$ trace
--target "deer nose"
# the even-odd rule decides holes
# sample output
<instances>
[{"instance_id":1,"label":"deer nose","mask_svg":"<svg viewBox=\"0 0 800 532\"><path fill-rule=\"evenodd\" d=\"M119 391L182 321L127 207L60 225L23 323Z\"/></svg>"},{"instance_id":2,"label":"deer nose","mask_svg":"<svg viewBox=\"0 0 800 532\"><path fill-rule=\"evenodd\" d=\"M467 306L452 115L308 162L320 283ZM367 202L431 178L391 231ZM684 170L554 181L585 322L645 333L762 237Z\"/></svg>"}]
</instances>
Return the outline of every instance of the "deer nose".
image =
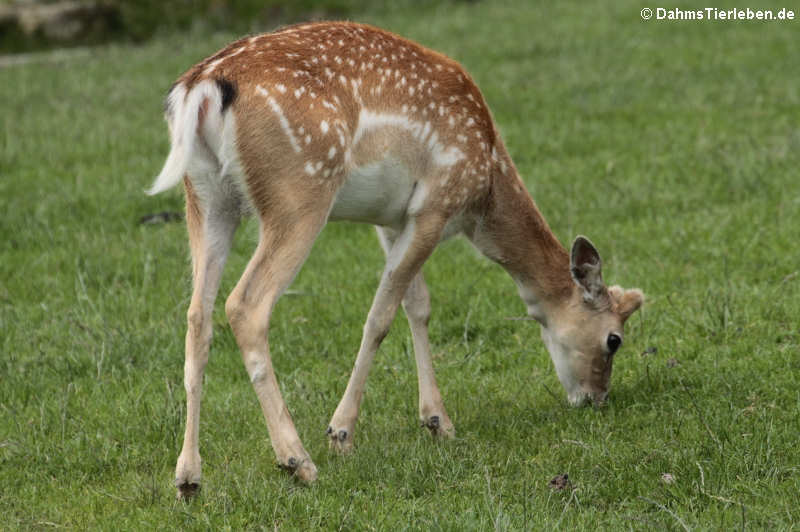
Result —
<instances>
[{"instance_id":1,"label":"deer nose","mask_svg":"<svg viewBox=\"0 0 800 532\"><path fill-rule=\"evenodd\" d=\"M608 395L608 391L603 391L599 392L596 392L589 395L592 405L596 408L602 407L605 403L606 399Z\"/></svg>"},{"instance_id":2,"label":"deer nose","mask_svg":"<svg viewBox=\"0 0 800 532\"><path fill-rule=\"evenodd\" d=\"M578 393L574 394L568 394L567 400L571 407L581 407L586 405L590 400L589 394L583 393Z\"/></svg>"}]
</instances>

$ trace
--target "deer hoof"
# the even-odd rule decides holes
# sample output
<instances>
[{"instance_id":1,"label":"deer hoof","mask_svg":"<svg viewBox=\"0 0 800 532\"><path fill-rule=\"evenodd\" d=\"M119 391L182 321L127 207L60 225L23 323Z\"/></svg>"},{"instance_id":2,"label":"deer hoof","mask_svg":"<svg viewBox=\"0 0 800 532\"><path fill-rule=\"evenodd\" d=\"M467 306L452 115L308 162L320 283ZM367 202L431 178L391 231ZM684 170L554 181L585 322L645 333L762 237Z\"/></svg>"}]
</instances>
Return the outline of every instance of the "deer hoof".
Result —
<instances>
[{"instance_id":1,"label":"deer hoof","mask_svg":"<svg viewBox=\"0 0 800 532\"><path fill-rule=\"evenodd\" d=\"M305 484L312 484L317 478L317 469L313 462L308 458L302 459L294 457L289 457L284 464L279 465L280 468L295 476L300 481Z\"/></svg>"},{"instance_id":2,"label":"deer hoof","mask_svg":"<svg viewBox=\"0 0 800 532\"><path fill-rule=\"evenodd\" d=\"M185 482L177 485L177 491L176 498L179 500L187 500L192 498L198 494L200 490L200 483Z\"/></svg>"},{"instance_id":3,"label":"deer hoof","mask_svg":"<svg viewBox=\"0 0 800 532\"><path fill-rule=\"evenodd\" d=\"M446 415L442 416L438 415L433 415L421 418L421 425L429 430L434 437L449 439L455 437L455 430L453 424Z\"/></svg>"},{"instance_id":4,"label":"deer hoof","mask_svg":"<svg viewBox=\"0 0 800 532\"><path fill-rule=\"evenodd\" d=\"M329 447L339 454L346 454L352 451L353 445L353 441L352 434L345 429L335 430L331 427L328 427L327 433L329 437Z\"/></svg>"}]
</instances>

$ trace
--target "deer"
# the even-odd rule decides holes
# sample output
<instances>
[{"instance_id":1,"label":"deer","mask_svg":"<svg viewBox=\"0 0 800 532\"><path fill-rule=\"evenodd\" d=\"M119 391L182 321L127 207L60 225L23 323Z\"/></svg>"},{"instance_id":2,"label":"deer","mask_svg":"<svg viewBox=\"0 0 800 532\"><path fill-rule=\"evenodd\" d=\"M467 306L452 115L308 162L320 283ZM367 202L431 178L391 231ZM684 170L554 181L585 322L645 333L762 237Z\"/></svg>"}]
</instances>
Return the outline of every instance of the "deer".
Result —
<instances>
[{"instance_id":1,"label":"deer","mask_svg":"<svg viewBox=\"0 0 800 532\"><path fill-rule=\"evenodd\" d=\"M417 371L420 421L435 437L452 438L455 432L435 379L428 330L431 297L420 268L441 241L461 233L486 257L508 271L531 319L539 323L542 337L570 404L603 403L608 393L614 356L623 341L623 324L644 302L641 290L604 285L599 252L585 236L576 237L569 252L560 243L536 206L508 153L481 92L464 68L451 58L379 28L352 22L318 22L289 26L270 33L241 38L187 70L170 89L164 106L171 146L164 167L147 193L155 195L183 182L193 287L187 314L184 374L187 410L183 445L175 468L178 497L192 496L200 487L199 419L203 377L212 336L212 311L234 234L244 216L258 217L259 242L244 272L225 302L225 311L264 416L277 463L306 484L316 480L317 468L302 443L280 391L270 355L268 338L270 319L277 300L294 279L327 221L345 220L373 224L387 259L365 323L352 374L326 431L331 449L344 454L352 449L357 418L371 364L401 304L410 327Z\"/></svg>"}]
</instances>

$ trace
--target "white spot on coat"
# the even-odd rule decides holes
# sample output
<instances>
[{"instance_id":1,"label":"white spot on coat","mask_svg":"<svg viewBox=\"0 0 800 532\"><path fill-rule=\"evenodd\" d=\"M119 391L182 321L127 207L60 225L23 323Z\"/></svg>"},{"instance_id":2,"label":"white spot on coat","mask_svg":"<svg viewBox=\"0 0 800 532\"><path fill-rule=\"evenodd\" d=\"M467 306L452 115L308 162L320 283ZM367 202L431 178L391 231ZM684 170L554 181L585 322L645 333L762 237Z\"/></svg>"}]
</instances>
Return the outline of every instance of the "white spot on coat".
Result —
<instances>
[{"instance_id":1,"label":"white spot on coat","mask_svg":"<svg viewBox=\"0 0 800 532\"><path fill-rule=\"evenodd\" d=\"M450 166L465 158L464 153L456 146L445 147L440 143L438 134L430 122L421 123L410 119L404 115L377 113L362 108L359 118L358 126L353 137L353 145L356 145L367 131L384 127L402 129L409 132L420 141L425 143L431 154L433 162L438 166Z\"/></svg>"},{"instance_id":2,"label":"white spot on coat","mask_svg":"<svg viewBox=\"0 0 800 532\"><path fill-rule=\"evenodd\" d=\"M268 104L272 110L277 116L281 127L286 135L294 151L298 153L300 152L300 147L293 133L287 118L284 114L282 109L272 96L264 88L257 84L256 90L267 99Z\"/></svg>"}]
</instances>

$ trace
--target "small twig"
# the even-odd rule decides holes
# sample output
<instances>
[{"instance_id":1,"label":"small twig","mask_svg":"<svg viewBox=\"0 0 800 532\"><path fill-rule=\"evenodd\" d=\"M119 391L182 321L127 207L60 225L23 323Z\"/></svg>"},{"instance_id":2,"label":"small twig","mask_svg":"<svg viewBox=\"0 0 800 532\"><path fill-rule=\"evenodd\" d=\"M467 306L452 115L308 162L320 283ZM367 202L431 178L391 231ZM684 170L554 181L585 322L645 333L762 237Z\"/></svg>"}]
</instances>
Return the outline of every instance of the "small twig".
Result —
<instances>
[{"instance_id":1,"label":"small twig","mask_svg":"<svg viewBox=\"0 0 800 532\"><path fill-rule=\"evenodd\" d=\"M690 532L690 528L686 524L679 516L665 506L659 503L658 502L642 496L637 497L656 506L671 515L682 527L682 528L688 532Z\"/></svg>"},{"instance_id":2,"label":"small twig","mask_svg":"<svg viewBox=\"0 0 800 532\"><path fill-rule=\"evenodd\" d=\"M2 440L4 441L0 441L0 448L11 447L21 448L22 446L18 443L12 440Z\"/></svg>"},{"instance_id":3,"label":"small twig","mask_svg":"<svg viewBox=\"0 0 800 532\"><path fill-rule=\"evenodd\" d=\"M728 504L737 505L741 507L742 511L742 519L743 523L742 527L744 530L744 504L727 498L712 494L708 493L705 489L704 472L699 462L696 462L700 472L700 492L704 495L708 497Z\"/></svg>"},{"instance_id":4,"label":"small twig","mask_svg":"<svg viewBox=\"0 0 800 532\"><path fill-rule=\"evenodd\" d=\"M469 347L468 333L469 323L470 318L472 311L472 309L470 308L465 319L463 331L463 336L462 334L464 344L468 347Z\"/></svg>"},{"instance_id":5,"label":"small twig","mask_svg":"<svg viewBox=\"0 0 800 532\"><path fill-rule=\"evenodd\" d=\"M652 520L642 517L629 514L625 514L627 515L620 516L624 519L626 519L641 522L647 525L649 529L655 529L655 527Z\"/></svg>"},{"instance_id":6,"label":"small twig","mask_svg":"<svg viewBox=\"0 0 800 532\"><path fill-rule=\"evenodd\" d=\"M343 516L337 531L341 532L344 528L346 521L351 510L353 501L356 492L352 492L349 500L347 508Z\"/></svg>"},{"instance_id":7,"label":"small twig","mask_svg":"<svg viewBox=\"0 0 800 532\"><path fill-rule=\"evenodd\" d=\"M745 509L744 504L741 504L741 508L742 524L742 531L744 532L745 528Z\"/></svg>"},{"instance_id":8,"label":"small twig","mask_svg":"<svg viewBox=\"0 0 800 532\"><path fill-rule=\"evenodd\" d=\"M699 462L695 462L698 467L700 472L701 482L701 491L705 490L704 489L705 482L704 481L704 472Z\"/></svg>"},{"instance_id":9,"label":"small twig","mask_svg":"<svg viewBox=\"0 0 800 532\"><path fill-rule=\"evenodd\" d=\"M718 446L721 451L723 446L721 442L711 429L707 423L693 395L685 384L682 379L678 379L681 385L689 396L699 418L701 422L706 429L710 436Z\"/></svg>"},{"instance_id":10,"label":"small twig","mask_svg":"<svg viewBox=\"0 0 800 532\"><path fill-rule=\"evenodd\" d=\"M526 482L524 485L523 502L523 525L526 530L528 527L528 509L529 487L529 483Z\"/></svg>"},{"instance_id":11,"label":"small twig","mask_svg":"<svg viewBox=\"0 0 800 532\"><path fill-rule=\"evenodd\" d=\"M286 289L282 294L282 295L287 296L305 296L314 295L310 292L300 290L290 289Z\"/></svg>"},{"instance_id":12,"label":"small twig","mask_svg":"<svg viewBox=\"0 0 800 532\"><path fill-rule=\"evenodd\" d=\"M547 392L551 395L562 408L564 408L564 406L560 399L555 393L551 391L547 385L543 385L543 386Z\"/></svg>"},{"instance_id":13,"label":"small twig","mask_svg":"<svg viewBox=\"0 0 800 532\"><path fill-rule=\"evenodd\" d=\"M169 211L161 211L163 212L154 213L141 216L136 224L141 225L151 225L174 222L178 222L183 220L183 214L179 212Z\"/></svg>"},{"instance_id":14,"label":"small twig","mask_svg":"<svg viewBox=\"0 0 800 532\"><path fill-rule=\"evenodd\" d=\"M702 490L701 491L702 493L710 498L724 502L729 504L738 505L743 507L744 505L735 501L719 496L711 494L708 493Z\"/></svg>"}]
</instances>

